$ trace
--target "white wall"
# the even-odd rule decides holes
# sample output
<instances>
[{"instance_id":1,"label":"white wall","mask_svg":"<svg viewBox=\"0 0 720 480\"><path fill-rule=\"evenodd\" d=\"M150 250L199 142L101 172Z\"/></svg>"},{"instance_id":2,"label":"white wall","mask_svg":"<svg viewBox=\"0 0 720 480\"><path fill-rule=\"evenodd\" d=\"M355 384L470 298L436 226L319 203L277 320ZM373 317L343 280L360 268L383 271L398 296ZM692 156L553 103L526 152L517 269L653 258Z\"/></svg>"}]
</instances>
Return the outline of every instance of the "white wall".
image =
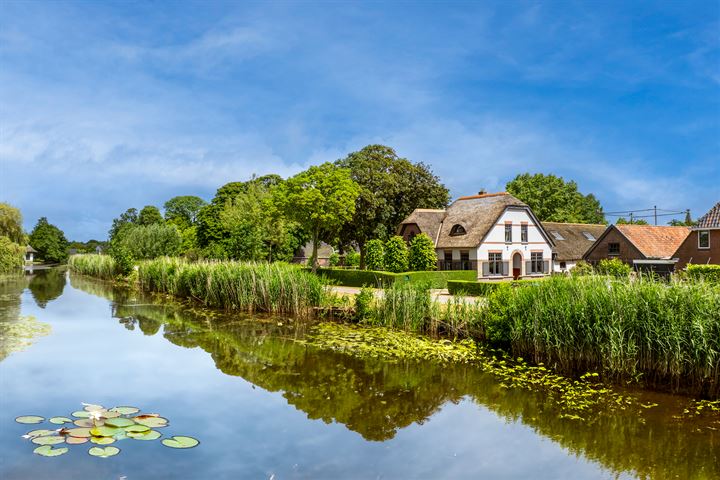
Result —
<instances>
[{"instance_id":1,"label":"white wall","mask_svg":"<svg viewBox=\"0 0 720 480\"><path fill-rule=\"evenodd\" d=\"M565 261L565 265L566 264L564 269L560 268L560 261L554 261L553 264L553 272L561 273L565 272L569 272L572 268L574 268L577 262L575 261Z\"/></svg>"}]
</instances>

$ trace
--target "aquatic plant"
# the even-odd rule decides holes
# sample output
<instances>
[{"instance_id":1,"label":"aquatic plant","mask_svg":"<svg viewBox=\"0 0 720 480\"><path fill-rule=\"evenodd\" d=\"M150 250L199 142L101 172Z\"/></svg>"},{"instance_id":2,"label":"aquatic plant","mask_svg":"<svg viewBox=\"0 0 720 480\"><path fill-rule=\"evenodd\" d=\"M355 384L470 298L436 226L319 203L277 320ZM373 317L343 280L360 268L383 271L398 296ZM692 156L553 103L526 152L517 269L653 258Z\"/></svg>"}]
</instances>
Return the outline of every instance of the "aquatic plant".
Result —
<instances>
[{"instance_id":1,"label":"aquatic plant","mask_svg":"<svg viewBox=\"0 0 720 480\"><path fill-rule=\"evenodd\" d=\"M51 326L47 323L38 321L32 316L19 316L16 321L4 321L0 322L0 361L4 359L14 352L18 352L24 350L30 346L37 337L48 335L51 331Z\"/></svg>"},{"instance_id":2,"label":"aquatic plant","mask_svg":"<svg viewBox=\"0 0 720 480\"><path fill-rule=\"evenodd\" d=\"M89 455L104 458L116 455L122 451L116 446L102 447L122 440L131 439L145 441L157 440L163 435L156 429L168 426L168 420L155 413L141 413L139 408L130 406L120 406L107 409L99 405L83 404L84 408L70 414L74 418L58 416L49 419L49 423L62 426L56 429L35 429L22 436L38 446L32 451L40 456L53 457L63 455L69 451L69 447L55 447L60 444L73 445L85 444L89 442L100 446L91 447L88 451ZM162 440L163 445L173 448L191 448L200 444L197 439L185 436L176 436ZM45 417L34 415L16 417L15 422L23 424L39 424L45 421Z\"/></svg>"},{"instance_id":3,"label":"aquatic plant","mask_svg":"<svg viewBox=\"0 0 720 480\"><path fill-rule=\"evenodd\" d=\"M68 264L71 271L81 274L106 279L113 279L120 273L117 267L115 260L110 255L88 254L77 254L69 257Z\"/></svg>"}]
</instances>

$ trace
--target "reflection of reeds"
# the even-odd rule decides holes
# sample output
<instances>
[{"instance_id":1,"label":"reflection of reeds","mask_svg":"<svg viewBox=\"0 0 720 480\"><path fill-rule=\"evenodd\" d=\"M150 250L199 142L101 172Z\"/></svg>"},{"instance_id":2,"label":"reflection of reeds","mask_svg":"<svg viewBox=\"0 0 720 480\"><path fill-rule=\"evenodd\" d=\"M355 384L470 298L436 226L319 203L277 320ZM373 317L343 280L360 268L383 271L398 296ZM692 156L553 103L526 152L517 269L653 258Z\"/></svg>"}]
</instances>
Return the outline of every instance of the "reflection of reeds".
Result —
<instances>
[{"instance_id":1,"label":"reflection of reeds","mask_svg":"<svg viewBox=\"0 0 720 480\"><path fill-rule=\"evenodd\" d=\"M77 273L105 279L112 279L118 274L115 262L109 255L87 254L77 254L69 257L68 264L71 270Z\"/></svg>"},{"instance_id":2,"label":"reflection of reeds","mask_svg":"<svg viewBox=\"0 0 720 480\"><path fill-rule=\"evenodd\" d=\"M305 316L310 314L313 307L320 305L324 292L324 288L319 278L296 266L280 263L248 263L229 261L216 262L206 261L191 263L178 258L163 257L139 263L138 278L141 288L145 290L192 298L201 302L206 306L234 310L280 313Z\"/></svg>"}]
</instances>

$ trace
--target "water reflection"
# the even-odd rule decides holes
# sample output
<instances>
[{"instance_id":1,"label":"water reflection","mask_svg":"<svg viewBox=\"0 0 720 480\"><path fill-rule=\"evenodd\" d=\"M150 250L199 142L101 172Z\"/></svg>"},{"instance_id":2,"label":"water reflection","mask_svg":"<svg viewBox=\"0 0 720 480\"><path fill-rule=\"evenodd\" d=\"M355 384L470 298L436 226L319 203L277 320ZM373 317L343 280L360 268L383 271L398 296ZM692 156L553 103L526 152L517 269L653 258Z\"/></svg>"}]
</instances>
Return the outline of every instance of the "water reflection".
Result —
<instances>
[{"instance_id":1,"label":"water reflection","mask_svg":"<svg viewBox=\"0 0 720 480\"><path fill-rule=\"evenodd\" d=\"M229 316L143 297L132 291L109 287L93 280L71 276L72 286L113 300L113 316L127 328L136 328L145 335L161 335L169 342L184 348L201 348L211 356L217 368L228 375L241 377L265 390L282 393L287 402L313 419L339 423L370 441L391 440L402 428L427 421L446 403L468 398L510 422L522 422L539 434L558 443L572 453L598 462L616 474L629 473L642 478L720 478L720 437L702 421L673 418L681 412L684 399L665 395L646 394L645 402L656 402L661 405L640 416L622 412L599 416L588 424L559 418L555 407L542 395L504 388L493 378L470 366L445 366L429 363L389 363L377 360L360 360L337 354L312 350L297 342L304 334L305 324L276 318L261 318L238 315Z\"/></svg>"},{"instance_id":2,"label":"water reflection","mask_svg":"<svg viewBox=\"0 0 720 480\"><path fill-rule=\"evenodd\" d=\"M47 335L50 331L49 325L38 321L33 317L21 315L21 296L23 292L33 280L26 275L20 274L16 275L0 275L0 362L8 357L11 353L21 351L29 347L34 339L40 336Z\"/></svg>"},{"instance_id":3,"label":"water reflection","mask_svg":"<svg viewBox=\"0 0 720 480\"><path fill-rule=\"evenodd\" d=\"M58 298L62 295L66 282L66 273L64 269L56 268L38 271L29 276L30 280L28 286L33 298L38 306L44 309L48 303Z\"/></svg>"}]
</instances>

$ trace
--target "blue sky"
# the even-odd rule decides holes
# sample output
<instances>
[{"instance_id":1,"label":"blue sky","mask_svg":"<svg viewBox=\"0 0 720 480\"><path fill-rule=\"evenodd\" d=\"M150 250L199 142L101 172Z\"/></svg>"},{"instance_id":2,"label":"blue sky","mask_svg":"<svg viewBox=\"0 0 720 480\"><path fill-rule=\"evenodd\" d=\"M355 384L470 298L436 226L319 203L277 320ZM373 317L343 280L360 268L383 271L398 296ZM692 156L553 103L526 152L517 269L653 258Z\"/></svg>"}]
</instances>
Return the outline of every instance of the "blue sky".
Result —
<instances>
[{"instance_id":1,"label":"blue sky","mask_svg":"<svg viewBox=\"0 0 720 480\"><path fill-rule=\"evenodd\" d=\"M577 181L584 193L595 193L607 211L644 208L689 209L699 216L720 200L720 2L586 2L509 2L16 2L0 2L0 199L21 207L27 230L43 215L63 229L71 239L105 238L112 219L130 206L159 205L176 194L195 194L209 200L220 185L273 171L287 177L313 164L335 160L372 142L393 146L401 156L429 164L457 197L483 188L495 192L519 172L555 173Z\"/></svg>"}]
</instances>

